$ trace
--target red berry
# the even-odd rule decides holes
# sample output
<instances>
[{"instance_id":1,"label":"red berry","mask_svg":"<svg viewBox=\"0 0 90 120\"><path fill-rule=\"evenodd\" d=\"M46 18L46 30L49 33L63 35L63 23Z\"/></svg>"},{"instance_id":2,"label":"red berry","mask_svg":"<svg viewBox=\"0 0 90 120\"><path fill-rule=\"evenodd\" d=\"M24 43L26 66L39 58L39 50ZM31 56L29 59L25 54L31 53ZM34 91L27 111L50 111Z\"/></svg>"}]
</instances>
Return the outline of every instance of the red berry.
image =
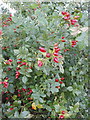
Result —
<instances>
[{"instance_id":1,"label":"red berry","mask_svg":"<svg viewBox=\"0 0 90 120\"><path fill-rule=\"evenodd\" d=\"M71 18L69 17L64 17L64 20L69 20Z\"/></svg>"},{"instance_id":2,"label":"red berry","mask_svg":"<svg viewBox=\"0 0 90 120\"><path fill-rule=\"evenodd\" d=\"M19 64L23 62L19 61L16 63Z\"/></svg>"},{"instance_id":3,"label":"red berry","mask_svg":"<svg viewBox=\"0 0 90 120\"><path fill-rule=\"evenodd\" d=\"M62 37L63 40L65 37Z\"/></svg>"},{"instance_id":4,"label":"red berry","mask_svg":"<svg viewBox=\"0 0 90 120\"><path fill-rule=\"evenodd\" d=\"M55 49L55 53L59 52L60 50L60 48L56 48L58 49Z\"/></svg>"},{"instance_id":5,"label":"red berry","mask_svg":"<svg viewBox=\"0 0 90 120\"><path fill-rule=\"evenodd\" d=\"M10 108L10 110L13 110L15 108Z\"/></svg>"},{"instance_id":6,"label":"red berry","mask_svg":"<svg viewBox=\"0 0 90 120\"><path fill-rule=\"evenodd\" d=\"M38 49L42 52L46 52L45 48L41 47Z\"/></svg>"},{"instance_id":7,"label":"red berry","mask_svg":"<svg viewBox=\"0 0 90 120\"><path fill-rule=\"evenodd\" d=\"M39 67L43 66L43 62L39 60L38 61L38 65Z\"/></svg>"},{"instance_id":8,"label":"red berry","mask_svg":"<svg viewBox=\"0 0 90 120\"><path fill-rule=\"evenodd\" d=\"M60 86L56 86L56 88L60 89Z\"/></svg>"},{"instance_id":9,"label":"red berry","mask_svg":"<svg viewBox=\"0 0 90 120\"><path fill-rule=\"evenodd\" d=\"M49 57L52 55L50 53L46 53L46 57L50 58Z\"/></svg>"},{"instance_id":10,"label":"red berry","mask_svg":"<svg viewBox=\"0 0 90 120\"><path fill-rule=\"evenodd\" d=\"M56 79L55 78L55 82L58 82L60 80Z\"/></svg>"},{"instance_id":11,"label":"red berry","mask_svg":"<svg viewBox=\"0 0 90 120\"><path fill-rule=\"evenodd\" d=\"M0 30L0 35L2 35L2 30Z\"/></svg>"},{"instance_id":12,"label":"red berry","mask_svg":"<svg viewBox=\"0 0 90 120\"><path fill-rule=\"evenodd\" d=\"M18 98L19 97L22 95L18 94Z\"/></svg>"},{"instance_id":13,"label":"red berry","mask_svg":"<svg viewBox=\"0 0 90 120\"><path fill-rule=\"evenodd\" d=\"M81 16L75 16L74 19L77 19Z\"/></svg>"},{"instance_id":14,"label":"red berry","mask_svg":"<svg viewBox=\"0 0 90 120\"><path fill-rule=\"evenodd\" d=\"M6 97L6 101L7 100L10 98Z\"/></svg>"},{"instance_id":15,"label":"red berry","mask_svg":"<svg viewBox=\"0 0 90 120\"><path fill-rule=\"evenodd\" d=\"M66 40L62 40L62 42L66 42Z\"/></svg>"},{"instance_id":16,"label":"red berry","mask_svg":"<svg viewBox=\"0 0 90 120\"><path fill-rule=\"evenodd\" d=\"M10 14L10 17L12 17L12 14Z\"/></svg>"},{"instance_id":17,"label":"red berry","mask_svg":"<svg viewBox=\"0 0 90 120\"><path fill-rule=\"evenodd\" d=\"M62 77L61 80L64 80L66 78Z\"/></svg>"},{"instance_id":18,"label":"red berry","mask_svg":"<svg viewBox=\"0 0 90 120\"><path fill-rule=\"evenodd\" d=\"M62 84L64 82L60 81L59 83Z\"/></svg>"},{"instance_id":19,"label":"red berry","mask_svg":"<svg viewBox=\"0 0 90 120\"><path fill-rule=\"evenodd\" d=\"M62 110L62 114L65 114L67 112L63 111Z\"/></svg>"},{"instance_id":20,"label":"red berry","mask_svg":"<svg viewBox=\"0 0 90 120\"><path fill-rule=\"evenodd\" d=\"M54 62L59 63L58 58L56 57L54 57Z\"/></svg>"},{"instance_id":21,"label":"red berry","mask_svg":"<svg viewBox=\"0 0 90 120\"><path fill-rule=\"evenodd\" d=\"M65 15L68 17L70 16L70 15L67 11Z\"/></svg>"},{"instance_id":22,"label":"red berry","mask_svg":"<svg viewBox=\"0 0 90 120\"><path fill-rule=\"evenodd\" d=\"M26 62L22 62L22 65L26 65L27 63Z\"/></svg>"},{"instance_id":23,"label":"red berry","mask_svg":"<svg viewBox=\"0 0 90 120\"><path fill-rule=\"evenodd\" d=\"M11 62L14 60L10 59L7 61Z\"/></svg>"},{"instance_id":24,"label":"red berry","mask_svg":"<svg viewBox=\"0 0 90 120\"><path fill-rule=\"evenodd\" d=\"M64 116L62 115L59 116L60 119L64 119Z\"/></svg>"},{"instance_id":25,"label":"red berry","mask_svg":"<svg viewBox=\"0 0 90 120\"><path fill-rule=\"evenodd\" d=\"M58 53L55 53L52 55L57 56L58 56Z\"/></svg>"},{"instance_id":26,"label":"red berry","mask_svg":"<svg viewBox=\"0 0 90 120\"><path fill-rule=\"evenodd\" d=\"M64 15L67 13L63 11L61 12L63 16Z\"/></svg>"}]
</instances>

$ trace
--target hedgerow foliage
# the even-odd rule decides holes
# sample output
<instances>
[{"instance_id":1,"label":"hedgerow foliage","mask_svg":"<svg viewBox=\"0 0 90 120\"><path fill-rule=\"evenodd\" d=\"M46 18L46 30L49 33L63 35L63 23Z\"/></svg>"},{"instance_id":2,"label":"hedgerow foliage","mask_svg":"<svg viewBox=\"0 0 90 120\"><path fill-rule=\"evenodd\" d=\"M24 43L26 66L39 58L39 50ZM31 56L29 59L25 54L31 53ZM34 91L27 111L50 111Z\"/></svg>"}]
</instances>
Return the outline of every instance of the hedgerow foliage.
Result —
<instances>
[{"instance_id":1,"label":"hedgerow foliage","mask_svg":"<svg viewBox=\"0 0 90 120\"><path fill-rule=\"evenodd\" d=\"M0 33L2 36L1 40L2 46L2 70L1 68L2 74L2 81L0 82L0 86L2 86L2 100L3 118L35 118L39 117L46 118L88 118L88 99L87 95L88 89L88 49L87 16L87 4L73 3L65 3L61 2L57 3L44 3L11 3L11 7L17 9L16 13L12 16L8 11L3 9L2 14L2 29Z\"/></svg>"}]
</instances>

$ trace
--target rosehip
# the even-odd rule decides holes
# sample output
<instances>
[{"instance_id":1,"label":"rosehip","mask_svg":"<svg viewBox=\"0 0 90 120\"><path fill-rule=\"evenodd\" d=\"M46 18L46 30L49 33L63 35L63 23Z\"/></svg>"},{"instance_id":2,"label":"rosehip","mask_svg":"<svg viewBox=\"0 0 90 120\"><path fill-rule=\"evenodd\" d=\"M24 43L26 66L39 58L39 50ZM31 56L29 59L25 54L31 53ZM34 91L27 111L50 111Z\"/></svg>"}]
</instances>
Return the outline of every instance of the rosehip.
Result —
<instances>
[{"instance_id":1,"label":"rosehip","mask_svg":"<svg viewBox=\"0 0 90 120\"><path fill-rule=\"evenodd\" d=\"M56 53L60 51L60 48L58 48L56 49L55 50Z\"/></svg>"},{"instance_id":2,"label":"rosehip","mask_svg":"<svg viewBox=\"0 0 90 120\"><path fill-rule=\"evenodd\" d=\"M56 79L55 78L55 82L58 82L60 80Z\"/></svg>"},{"instance_id":3,"label":"rosehip","mask_svg":"<svg viewBox=\"0 0 90 120\"><path fill-rule=\"evenodd\" d=\"M57 56L58 56L58 53L55 53L52 55Z\"/></svg>"},{"instance_id":4,"label":"rosehip","mask_svg":"<svg viewBox=\"0 0 90 120\"><path fill-rule=\"evenodd\" d=\"M7 61L11 62L14 60L10 59Z\"/></svg>"},{"instance_id":5,"label":"rosehip","mask_svg":"<svg viewBox=\"0 0 90 120\"><path fill-rule=\"evenodd\" d=\"M66 40L62 40L62 42L66 42Z\"/></svg>"},{"instance_id":6,"label":"rosehip","mask_svg":"<svg viewBox=\"0 0 90 120\"><path fill-rule=\"evenodd\" d=\"M62 77L61 80L64 80L66 78Z\"/></svg>"},{"instance_id":7,"label":"rosehip","mask_svg":"<svg viewBox=\"0 0 90 120\"><path fill-rule=\"evenodd\" d=\"M0 30L0 35L2 35L2 30Z\"/></svg>"},{"instance_id":8,"label":"rosehip","mask_svg":"<svg viewBox=\"0 0 90 120\"><path fill-rule=\"evenodd\" d=\"M10 98L6 97L6 101L7 100Z\"/></svg>"},{"instance_id":9,"label":"rosehip","mask_svg":"<svg viewBox=\"0 0 90 120\"><path fill-rule=\"evenodd\" d=\"M74 19L77 19L81 16L75 16Z\"/></svg>"},{"instance_id":10,"label":"rosehip","mask_svg":"<svg viewBox=\"0 0 90 120\"><path fill-rule=\"evenodd\" d=\"M60 119L64 119L64 116L62 115L59 116Z\"/></svg>"},{"instance_id":11,"label":"rosehip","mask_svg":"<svg viewBox=\"0 0 90 120\"><path fill-rule=\"evenodd\" d=\"M50 58L49 57L52 55L50 53L46 53L46 57Z\"/></svg>"},{"instance_id":12,"label":"rosehip","mask_svg":"<svg viewBox=\"0 0 90 120\"><path fill-rule=\"evenodd\" d=\"M38 49L42 52L46 52L45 48L41 47Z\"/></svg>"},{"instance_id":13,"label":"rosehip","mask_svg":"<svg viewBox=\"0 0 90 120\"><path fill-rule=\"evenodd\" d=\"M43 64L43 62L39 60L38 61L38 65L40 68Z\"/></svg>"},{"instance_id":14,"label":"rosehip","mask_svg":"<svg viewBox=\"0 0 90 120\"><path fill-rule=\"evenodd\" d=\"M63 40L65 37L62 37Z\"/></svg>"},{"instance_id":15,"label":"rosehip","mask_svg":"<svg viewBox=\"0 0 90 120\"><path fill-rule=\"evenodd\" d=\"M65 111L60 112L63 114L65 114Z\"/></svg>"},{"instance_id":16,"label":"rosehip","mask_svg":"<svg viewBox=\"0 0 90 120\"><path fill-rule=\"evenodd\" d=\"M15 108L10 108L10 110L13 110Z\"/></svg>"},{"instance_id":17,"label":"rosehip","mask_svg":"<svg viewBox=\"0 0 90 120\"><path fill-rule=\"evenodd\" d=\"M62 84L64 82L60 81L59 83Z\"/></svg>"},{"instance_id":18,"label":"rosehip","mask_svg":"<svg viewBox=\"0 0 90 120\"><path fill-rule=\"evenodd\" d=\"M61 12L63 16L64 15L67 13L63 11Z\"/></svg>"},{"instance_id":19,"label":"rosehip","mask_svg":"<svg viewBox=\"0 0 90 120\"><path fill-rule=\"evenodd\" d=\"M59 63L58 58L54 57L54 62Z\"/></svg>"}]
</instances>

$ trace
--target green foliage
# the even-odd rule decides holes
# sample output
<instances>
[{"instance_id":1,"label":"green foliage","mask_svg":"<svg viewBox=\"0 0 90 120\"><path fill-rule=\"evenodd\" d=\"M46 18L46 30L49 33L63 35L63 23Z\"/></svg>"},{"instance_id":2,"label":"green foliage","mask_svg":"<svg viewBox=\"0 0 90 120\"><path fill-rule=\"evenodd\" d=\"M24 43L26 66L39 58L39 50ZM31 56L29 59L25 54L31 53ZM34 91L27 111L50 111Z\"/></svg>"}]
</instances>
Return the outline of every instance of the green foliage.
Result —
<instances>
[{"instance_id":1,"label":"green foliage","mask_svg":"<svg viewBox=\"0 0 90 120\"><path fill-rule=\"evenodd\" d=\"M2 88L3 96L2 94L3 99L2 104L4 119L5 117L12 118L29 118L27 117L33 118L34 113L40 114L39 117L42 116L45 118L49 117L53 118L57 118L62 115L66 118L88 118L87 108L88 106L88 99L87 95L88 87L88 79L89 81L88 74L88 42L87 37L88 39L87 29L88 31L87 22L87 4L82 4L82 8L80 3L68 3L62 2L54 3L50 2L46 3L47 2L43 3L11 3L11 7L14 7L17 11L15 15L10 18L9 13L2 13L3 32L1 40L2 46L2 65L3 69L2 81L7 83L3 83ZM71 24L70 20L66 20L63 18L62 11L66 11L70 13L70 18L75 20L75 16L79 16L78 21L75 25ZM60 48L57 56L54 55L56 47ZM45 52L40 51L40 47L44 48L47 51ZM75 46L71 46L73 41L77 41ZM47 53L50 53L50 57L46 57ZM59 59L55 61L55 57ZM64 115L61 111L65 111ZM2 68L0 68L0 73L2 70ZM8 18L12 19L8 21ZM43 115L44 111L46 115ZM7 27L4 25L8 25ZM61 37L65 37L64 39Z\"/></svg>"}]
</instances>

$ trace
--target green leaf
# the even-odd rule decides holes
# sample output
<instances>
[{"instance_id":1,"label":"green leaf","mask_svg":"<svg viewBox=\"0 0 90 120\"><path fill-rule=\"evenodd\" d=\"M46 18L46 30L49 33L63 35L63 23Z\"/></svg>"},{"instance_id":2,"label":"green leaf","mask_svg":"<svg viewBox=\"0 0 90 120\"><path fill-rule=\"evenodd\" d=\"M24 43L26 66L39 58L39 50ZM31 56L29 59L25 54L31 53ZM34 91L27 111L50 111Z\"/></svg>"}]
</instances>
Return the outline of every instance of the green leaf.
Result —
<instances>
[{"instance_id":1,"label":"green leaf","mask_svg":"<svg viewBox=\"0 0 90 120\"><path fill-rule=\"evenodd\" d=\"M54 105L56 113L57 112L61 111L60 110L60 105L58 104L59 105Z\"/></svg>"},{"instance_id":2,"label":"green leaf","mask_svg":"<svg viewBox=\"0 0 90 120\"><path fill-rule=\"evenodd\" d=\"M13 84L9 84L8 88L11 93L14 93L15 89L14 91L14 87Z\"/></svg>"},{"instance_id":3,"label":"green leaf","mask_svg":"<svg viewBox=\"0 0 90 120\"><path fill-rule=\"evenodd\" d=\"M29 113L29 111L24 111L20 113L20 117L23 118L25 118Z\"/></svg>"},{"instance_id":4,"label":"green leaf","mask_svg":"<svg viewBox=\"0 0 90 120\"><path fill-rule=\"evenodd\" d=\"M68 89L66 90L73 91L73 87L71 86L70 86L66 88Z\"/></svg>"},{"instance_id":5,"label":"green leaf","mask_svg":"<svg viewBox=\"0 0 90 120\"><path fill-rule=\"evenodd\" d=\"M22 82L25 84L28 80L26 76L23 76L22 78Z\"/></svg>"}]
</instances>

